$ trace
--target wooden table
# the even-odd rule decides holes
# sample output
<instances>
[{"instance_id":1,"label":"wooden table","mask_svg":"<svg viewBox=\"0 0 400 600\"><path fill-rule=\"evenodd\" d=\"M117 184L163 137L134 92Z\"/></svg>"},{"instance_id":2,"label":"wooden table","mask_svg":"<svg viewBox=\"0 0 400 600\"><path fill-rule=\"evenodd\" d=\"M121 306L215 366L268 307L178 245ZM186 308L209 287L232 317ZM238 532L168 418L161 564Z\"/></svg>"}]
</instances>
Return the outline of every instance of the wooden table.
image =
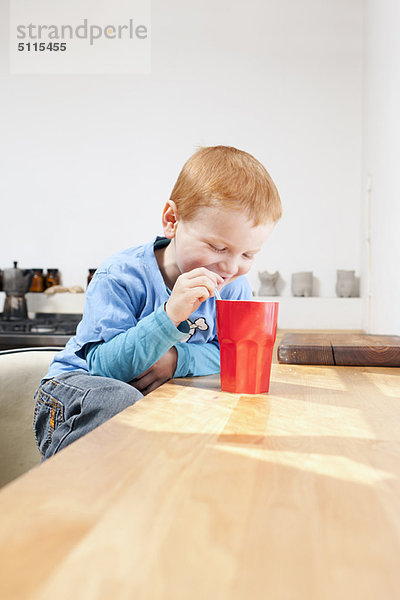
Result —
<instances>
[{"instance_id":1,"label":"wooden table","mask_svg":"<svg viewBox=\"0 0 400 600\"><path fill-rule=\"evenodd\" d=\"M273 364L270 394L255 396L220 393L218 376L172 381L45 463L4 488L0 493L0 599L44 600L215 599L219 600L254 599L316 600L399 599L400 593L400 369L281 365Z\"/></svg>"},{"instance_id":2,"label":"wooden table","mask_svg":"<svg viewBox=\"0 0 400 600\"><path fill-rule=\"evenodd\" d=\"M400 367L400 336L380 335L369 335L362 333L341 333L329 332L323 333L298 332L285 334L280 341L277 353L279 362L289 364L359 366Z\"/></svg>"}]
</instances>

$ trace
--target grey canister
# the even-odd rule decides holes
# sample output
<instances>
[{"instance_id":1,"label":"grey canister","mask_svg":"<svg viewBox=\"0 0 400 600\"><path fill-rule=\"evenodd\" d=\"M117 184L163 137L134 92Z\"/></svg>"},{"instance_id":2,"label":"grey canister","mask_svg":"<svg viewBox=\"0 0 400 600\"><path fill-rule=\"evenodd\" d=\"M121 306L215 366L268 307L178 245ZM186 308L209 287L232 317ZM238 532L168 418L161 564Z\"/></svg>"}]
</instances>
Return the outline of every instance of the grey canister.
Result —
<instances>
[{"instance_id":1,"label":"grey canister","mask_svg":"<svg viewBox=\"0 0 400 600\"><path fill-rule=\"evenodd\" d=\"M313 272L299 272L292 274L291 282L291 288L293 296L303 297L307 297L312 296L313 284Z\"/></svg>"},{"instance_id":2,"label":"grey canister","mask_svg":"<svg viewBox=\"0 0 400 600\"><path fill-rule=\"evenodd\" d=\"M353 297L355 290L355 270L337 270L336 293L338 297Z\"/></svg>"}]
</instances>

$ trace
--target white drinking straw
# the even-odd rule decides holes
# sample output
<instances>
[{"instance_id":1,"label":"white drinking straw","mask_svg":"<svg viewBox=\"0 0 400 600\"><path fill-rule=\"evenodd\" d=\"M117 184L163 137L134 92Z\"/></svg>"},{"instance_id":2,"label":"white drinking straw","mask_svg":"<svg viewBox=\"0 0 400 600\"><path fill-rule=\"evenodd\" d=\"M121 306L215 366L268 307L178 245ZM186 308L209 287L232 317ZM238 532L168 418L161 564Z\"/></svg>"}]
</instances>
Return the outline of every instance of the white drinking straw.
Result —
<instances>
[{"instance_id":1,"label":"white drinking straw","mask_svg":"<svg viewBox=\"0 0 400 600\"><path fill-rule=\"evenodd\" d=\"M215 289L215 295L218 300L222 300L222 299L218 290L217 289L216 287Z\"/></svg>"}]
</instances>

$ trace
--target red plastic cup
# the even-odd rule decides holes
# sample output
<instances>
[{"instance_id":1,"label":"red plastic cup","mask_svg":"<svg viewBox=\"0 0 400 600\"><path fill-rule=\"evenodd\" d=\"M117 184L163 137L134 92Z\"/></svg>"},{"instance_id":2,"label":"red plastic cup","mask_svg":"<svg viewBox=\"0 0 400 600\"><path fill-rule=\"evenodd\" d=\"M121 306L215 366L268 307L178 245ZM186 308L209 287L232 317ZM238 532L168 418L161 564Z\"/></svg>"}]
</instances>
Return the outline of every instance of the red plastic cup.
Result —
<instances>
[{"instance_id":1,"label":"red plastic cup","mask_svg":"<svg viewBox=\"0 0 400 600\"><path fill-rule=\"evenodd\" d=\"M279 302L273 302L230 300L217 300L217 331L220 347L221 377L221 387L222 391L238 393L254 394L265 393L269 391L270 375L273 349L276 337L278 310Z\"/></svg>"}]
</instances>

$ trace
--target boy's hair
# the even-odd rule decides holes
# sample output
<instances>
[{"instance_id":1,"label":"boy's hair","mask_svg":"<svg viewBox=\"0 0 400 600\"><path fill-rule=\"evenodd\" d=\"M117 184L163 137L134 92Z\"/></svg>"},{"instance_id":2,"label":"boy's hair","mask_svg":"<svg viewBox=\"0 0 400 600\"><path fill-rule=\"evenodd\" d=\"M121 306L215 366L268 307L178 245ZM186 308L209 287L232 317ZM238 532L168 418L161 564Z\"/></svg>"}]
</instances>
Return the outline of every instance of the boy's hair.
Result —
<instances>
[{"instance_id":1,"label":"boy's hair","mask_svg":"<svg viewBox=\"0 0 400 600\"><path fill-rule=\"evenodd\" d=\"M171 194L170 198L177 206L179 217L184 220L192 219L203 206L217 206L244 211L250 220L254 220L254 225L264 224L270 221L275 222L281 217L282 211L280 198L276 187L271 177L262 164L251 155L234 147L222 146L202 147L186 161L180 173Z\"/></svg>"}]
</instances>

